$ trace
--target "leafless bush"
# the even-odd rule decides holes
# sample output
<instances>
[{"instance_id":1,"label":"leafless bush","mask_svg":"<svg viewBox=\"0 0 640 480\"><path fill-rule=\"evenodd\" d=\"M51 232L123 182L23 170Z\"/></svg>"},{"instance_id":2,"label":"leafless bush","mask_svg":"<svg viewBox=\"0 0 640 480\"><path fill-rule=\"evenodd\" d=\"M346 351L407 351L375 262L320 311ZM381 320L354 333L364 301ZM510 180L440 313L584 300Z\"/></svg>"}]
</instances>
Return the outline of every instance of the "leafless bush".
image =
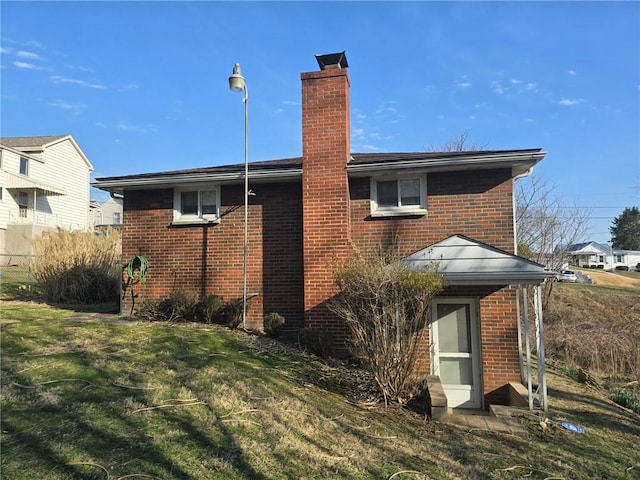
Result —
<instances>
[{"instance_id":1,"label":"leafless bush","mask_svg":"<svg viewBox=\"0 0 640 480\"><path fill-rule=\"evenodd\" d=\"M34 252L36 257L32 267L32 272L40 287L45 299L52 302L84 304L108 302L117 299L119 294L119 282L121 278L121 269L119 264L120 252L120 233L113 229L98 233L59 229L55 231L47 231L33 241Z\"/></svg>"},{"instance_id":2,"label":"leafless bush","mask_svg":"<svg viewBox=\"0 0 640 480\"><path fill-rule=\"evenodd\" d=\"M545 327L546 346L548 354L558 357L567 365L577 367L602 377L615 378L633 378L640 381L640 330L637 325L640 318L640 305L635 297L629 296L594 294L590 292L574 292L571 296L555 291L545 317Z\"/></svg>"},{"instance_id":3,"label":"leafless bush","mask_svg":"<svg viewBox=\"0 0 640 480\"><path fill-rule=\"evenodd\" d=\"M421 336L427 320L427 314L433 298L443 287L443 279L434 273L434 269L419 271L413 270L399 262L393 251L380 248L370 259L356 257L336 273L336 280L340 293L331 304L332 310L345 320L350 329L352 353L374 377L376 383L386 401L393 400L403 404L411 398L421 380L414 374Z\"/></svg>"}]
</instances>

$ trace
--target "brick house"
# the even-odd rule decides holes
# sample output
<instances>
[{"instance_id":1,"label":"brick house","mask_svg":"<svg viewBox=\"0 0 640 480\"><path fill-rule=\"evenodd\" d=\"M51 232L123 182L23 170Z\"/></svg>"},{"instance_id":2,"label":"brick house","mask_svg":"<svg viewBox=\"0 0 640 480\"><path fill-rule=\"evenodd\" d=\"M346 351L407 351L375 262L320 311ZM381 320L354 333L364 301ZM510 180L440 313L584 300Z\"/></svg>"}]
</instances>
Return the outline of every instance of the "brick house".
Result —
<instances>
[{"instance_id":1,"label":"brick house","mask_svg":"<svg viewBox=\"0 0 640 480\"><path fill-rule=\"evenodd\" d=\"M517 176L525 174L546 155L539 149L434 153L352 153L350 149L349 88L348 66L343 53L317 57L321 70L302 74L302 157L249 163L248 292L251 296L246 326L261 329L263 313L276 311L285 317L290 335L304 326L332 332L338 344L347 338L346 326L327 309L326 302L337 292L332 276L335 267L352 255L395 240L413 265L436 258L449 285L434 305L421 368L441 377L450 406L485 407L492 403L506 403L508 382L520 382L522 372L517 296L520 285L540 285L546 277L543 267L515 255L513 185ZM98 188L124 196L123 257L144 256L151 267L142 293L148 298L162 298L178 287L232 299L243 295L244 164L221 166L103 178L93 184ZM133 297L125 296L121 310L129 312Z\"/></svg>"}]
</instances>

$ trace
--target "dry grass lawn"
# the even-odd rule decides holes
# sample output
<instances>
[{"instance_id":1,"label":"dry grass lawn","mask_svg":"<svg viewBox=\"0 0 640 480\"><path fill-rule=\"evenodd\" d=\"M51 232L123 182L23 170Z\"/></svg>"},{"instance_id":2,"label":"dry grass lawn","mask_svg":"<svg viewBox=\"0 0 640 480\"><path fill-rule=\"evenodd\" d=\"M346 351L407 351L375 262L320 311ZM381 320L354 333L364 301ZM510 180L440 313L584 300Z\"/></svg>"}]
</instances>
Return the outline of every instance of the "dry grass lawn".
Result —
<instances>
[{"instance_id":1,"label":"dry grass lawn","mask_svg":"<svg viewBox=\"0 0 640 480\"><path fill-rule=\"evenodd\" d=\"M123 479L396 479L622 479L640 478L640 459L636 449L640 431L640 418L608 401L604 391L575 382L552 368L550 372L550 420L543 429L535 415L521 418L530 432L528 438L460 428L429 420L411 412L367 401L367 390L360 387L364 374L346 364L323 362L286 345L218 327L189 324L124 322L114 316L85 315L35 304L3 302L2 311L1 475L11 480ZM586 434L571 433L559 425L566 420L586 428Z\"/></svg>"}]
</instances>

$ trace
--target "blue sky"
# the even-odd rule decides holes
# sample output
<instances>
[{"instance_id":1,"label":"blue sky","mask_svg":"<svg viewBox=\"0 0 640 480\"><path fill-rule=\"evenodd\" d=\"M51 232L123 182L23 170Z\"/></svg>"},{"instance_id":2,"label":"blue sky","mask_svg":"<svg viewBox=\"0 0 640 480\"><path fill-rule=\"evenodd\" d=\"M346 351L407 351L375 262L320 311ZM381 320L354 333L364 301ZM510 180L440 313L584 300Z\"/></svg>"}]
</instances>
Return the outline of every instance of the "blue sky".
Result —
<instances>
[{"instance_id":1,"label":"blue sky","mask_svg":"<svg viewBox=\"0 0 640 480\"><path fill-rule=\"evenodd\" d=\"M314 55L346 50L351 82L352 151L357 152L402 152L435 148L464 132L471 142L492 149L543 148L549 155L535 169L535 174L556 187L566 204L592 210L587 240L609 242L611 221L627 207L640 205L640 2L114 2L1 2L1 136L72 134L95 167L93 178L243 162L243 96L229 91L227 79L235 62L240 62L249 87L249 155L251 161L301 156L300 73L318 70ZM105 200L105 193L93 189L93 198Z\"/></svg>"}]
</instances>

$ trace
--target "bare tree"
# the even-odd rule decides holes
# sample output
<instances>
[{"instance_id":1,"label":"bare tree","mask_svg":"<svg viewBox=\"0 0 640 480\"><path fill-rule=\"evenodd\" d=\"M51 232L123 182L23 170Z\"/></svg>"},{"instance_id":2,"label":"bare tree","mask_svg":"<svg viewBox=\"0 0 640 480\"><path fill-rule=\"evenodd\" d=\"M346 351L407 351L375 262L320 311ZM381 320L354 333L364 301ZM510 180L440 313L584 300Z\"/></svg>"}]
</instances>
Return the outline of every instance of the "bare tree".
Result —
<instances>
[{"instance_id":1,"label":"bare tree","mask_svg":"<svg viewBox=\"0 0 640 480\"><path fill-rule=\"evenodd\" d=\"M571 245L584 239L588 222L591 214L589 210L576 206L567 206L561 196L555 193L556 187L549 184L535 175L517 181L515 190L516 208L516 230L518 249L519 254L536 262L545 265L549 270L558 271L569 261L568 251ZM546 304L552 289L552 282L547 283L544 294Z\"/></svg>"},{"instance_id":2,"label":"bare tree","mask_svg":"<svg viewBox=\"0 0 640 480\"><path fill-rule=\"evenodd\" d=\"M486 150L487 146L474 143L469 144L468 133L466 132L461 132L460 134L447 141L439 147L429 146L424 149L428 152L453 152L476 151Z\"/></svg>"}]
</instances>

